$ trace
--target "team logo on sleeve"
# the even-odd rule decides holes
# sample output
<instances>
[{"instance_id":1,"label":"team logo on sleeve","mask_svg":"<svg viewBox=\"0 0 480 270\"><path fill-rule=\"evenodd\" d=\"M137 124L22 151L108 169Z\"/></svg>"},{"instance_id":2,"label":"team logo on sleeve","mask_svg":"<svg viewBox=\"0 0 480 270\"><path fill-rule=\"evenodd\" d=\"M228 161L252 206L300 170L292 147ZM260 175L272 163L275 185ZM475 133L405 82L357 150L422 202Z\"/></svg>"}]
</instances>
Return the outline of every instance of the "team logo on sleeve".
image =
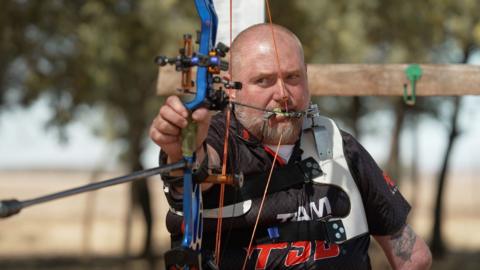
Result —
<instances>
[{"instance_id":1,"label":"team logo on sleeve","mask_svg":"<svg viewBox=\"0 0 480 270\"><path fill-rule=\"evenodd\" d=\"M394 181L386 174L388 173L383 172L383 177L389 188L392 194L395 194L398 190L398 188Z\"/></svg>"}]
</instances>

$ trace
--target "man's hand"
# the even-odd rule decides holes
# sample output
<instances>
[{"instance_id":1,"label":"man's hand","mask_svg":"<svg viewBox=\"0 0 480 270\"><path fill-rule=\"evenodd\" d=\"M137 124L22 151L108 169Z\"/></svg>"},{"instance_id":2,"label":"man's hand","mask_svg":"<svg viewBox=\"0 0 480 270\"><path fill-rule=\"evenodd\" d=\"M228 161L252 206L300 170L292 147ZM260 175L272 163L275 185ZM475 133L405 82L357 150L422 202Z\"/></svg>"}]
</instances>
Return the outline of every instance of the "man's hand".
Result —
<instances>
[{"instance_id":1,"label":"man's hand","mask_svg":"<svg viewBox=\"0 0 480 270\"><path fill-rule=\"evenodd\" d=\"M158 114L152 122L149 133L150 138L165 151L169 158L168 161L170 163L178 161L183 157L181 148L182 144L181 137L181 130L187 126L188 122L189 111L185 107L179 97L175 96L169 96L165 103L160 109ZM205 108L200 108L191 113L192 120L198 124L198 128L196 137L197 145L201 145L206 138L210 121L210 116L209 111Z\"/></svg>"}]
</instances>

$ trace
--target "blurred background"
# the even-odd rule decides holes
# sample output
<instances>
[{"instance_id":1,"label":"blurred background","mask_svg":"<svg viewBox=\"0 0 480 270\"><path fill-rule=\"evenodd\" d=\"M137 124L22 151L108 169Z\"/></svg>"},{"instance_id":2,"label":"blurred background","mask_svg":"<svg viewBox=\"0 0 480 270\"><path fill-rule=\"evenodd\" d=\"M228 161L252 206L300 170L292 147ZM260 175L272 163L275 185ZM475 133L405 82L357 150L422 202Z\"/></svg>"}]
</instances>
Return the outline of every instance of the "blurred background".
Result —
<instances>
[{"instance_id":1,"label":"blurred background","mask_svg":"<svg viewBox=\"0 0 480 270\"><path fill-rule=\"evenodd\" d=\"M163 102L155 93L157 69L152 60L159 54L176 55L182 35L199 28L193 2L176 0L61 1L5 0L0 5L0 199L14 198L25 199L155 166L159 149L147 139L148 126ZM353 133L396 182L413 207L409 221L415 230L430 244L434 257L433 269L480 269L480 197L475 193L479 185L476 179L480 171L480 98L476 96L436 97L418 97L415 106L407 106L401 97L314 97L323 114L337 119L341 128ZM158 176L148 180L69 198L27 209L17 216L0 221L0 269L162 269L161 256L169 247L169 239L164 226L164 215L168 208L162 194L162 185ZM298 1L271 1L273 21L292 29L304 44L307 64L363 63L389 64L398 63L480 64L480 1L474 0L413 1L372 0ZM371 256L375 269L389 269L383 254L372 244Z\"/></svg>"}]
</instances>

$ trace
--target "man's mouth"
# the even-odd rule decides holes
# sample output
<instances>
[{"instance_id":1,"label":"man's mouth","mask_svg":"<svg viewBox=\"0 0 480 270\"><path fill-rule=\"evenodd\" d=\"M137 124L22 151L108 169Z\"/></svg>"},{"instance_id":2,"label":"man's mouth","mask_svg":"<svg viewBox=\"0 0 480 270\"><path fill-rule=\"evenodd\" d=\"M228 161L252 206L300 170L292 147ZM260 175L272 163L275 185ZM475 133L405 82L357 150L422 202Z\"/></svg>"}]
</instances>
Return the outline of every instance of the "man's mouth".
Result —
<instances>
[{"instance_id":1,"label":"man's mouth","mask_svg":"<svg viewBox=\"0 0 480 270\"><path fill-rule=\"evenodd\" d=\"M298 112L294 110L290 110L287 108L274 108L270 110L266 110L264 117L265 119L269 119L274 118L278 121L282 121L286 119L295 118L299 118L303 116L305 114L302 112Z\"/></svg>"}]
</instances>

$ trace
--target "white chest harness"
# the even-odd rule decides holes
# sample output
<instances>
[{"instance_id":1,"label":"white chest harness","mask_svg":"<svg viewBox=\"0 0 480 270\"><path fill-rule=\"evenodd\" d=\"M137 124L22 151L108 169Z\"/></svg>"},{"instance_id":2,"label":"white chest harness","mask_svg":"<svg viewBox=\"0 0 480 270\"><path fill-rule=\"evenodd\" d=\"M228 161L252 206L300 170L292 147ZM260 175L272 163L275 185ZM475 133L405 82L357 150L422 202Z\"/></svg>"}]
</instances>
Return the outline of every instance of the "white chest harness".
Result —
<instances>
[{"instance_id":1,"label":"white chest harness","mask_svg":"<svg viewBox=\"0 0 480 270\"><path fill-rule=\"evenodd\" d=\"M301 148L304 152L301 159L312 157L318 162L323 173L318 177L314 178L312 182L333 185L338 187L348 194L351 208L347 216L340 218L332 218L328 221L335 221L340 220L343 225L343 230L339 229L339 224L328 222L338 228L332 228L341 234L346 233L339 238L335 232L336 238L345 240L337 242L343 242L361 235L368 233L368 226L364 207L360 193L348 167L344 154L342 137L339 129L333 120L319 115L315 104L311 109L314 111L310 117L306 117L303 126L303 134L301 140Z\"/></svg>"},{"instance_id":2,"label":"white chest harness","mask_svg":"<svg viewBox=\"0 0 480 270\"><path fill-rule=\"evenodd\" d=\"M311 179L315 183L333 185L340 189L347 194L350 202L350 209L347 215L343 217L331 217L325 223L328 237L332 242L341 243L362 235L368 233L368 226L362 199L356 184L349 170L344 154L342 136L339 129L333 120L319 115L316 105L311 105L310 112L304 121L300 147L304 151L302 155L302 160L309 158L313 158L320 166L322 173L318 177ZM252 207L252 198L244 201L222 207L222 218L228 218L240 217L248 213ZM203 209L203 217L206 219L216 219L218 216L218 208L212 209ZM172 208L169 211L181 216L183 213Z\"/></svg>"}]
</instances>

